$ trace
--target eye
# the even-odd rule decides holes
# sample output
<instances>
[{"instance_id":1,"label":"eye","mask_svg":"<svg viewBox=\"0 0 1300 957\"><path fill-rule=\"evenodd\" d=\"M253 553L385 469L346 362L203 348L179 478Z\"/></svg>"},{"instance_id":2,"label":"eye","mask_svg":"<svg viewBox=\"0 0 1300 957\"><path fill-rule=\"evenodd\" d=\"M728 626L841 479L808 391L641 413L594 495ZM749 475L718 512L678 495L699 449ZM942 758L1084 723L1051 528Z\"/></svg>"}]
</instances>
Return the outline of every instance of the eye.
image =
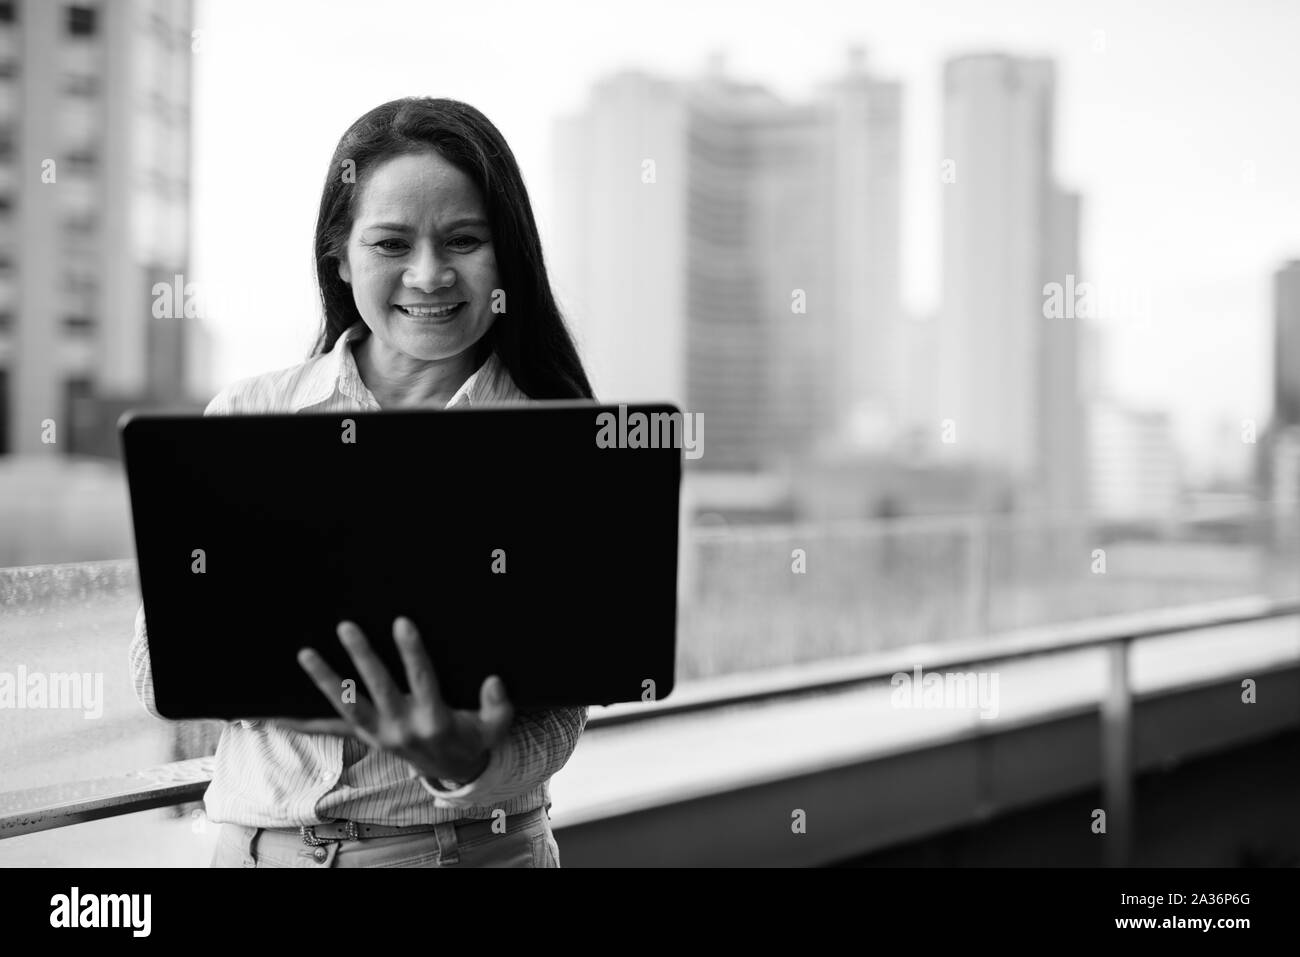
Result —
<instances>
[{"instance_id":1,"label":"eye","mask_svg":"<svg viewBox=\"0 0 1300 957\"><path fill-rule=\"evenodd\" d=\"M390 251L396 251L405 248L405 244L402 240L387 239L371 244L372 245Z\"/></svg>"},{"instance_id":2,"label":"eye","mask_svg":"<svg viewBox=\"0 0 1300 957\"><path fill-rule=\"evenodd\" d=\"M482 241L472 236L466 235L462 235L454 238L451 242L456 243L463 240L473 246L477 246L482 244ZM469 248L464 246L463 246L460 248Z\"/></svg>"}]
</instances>

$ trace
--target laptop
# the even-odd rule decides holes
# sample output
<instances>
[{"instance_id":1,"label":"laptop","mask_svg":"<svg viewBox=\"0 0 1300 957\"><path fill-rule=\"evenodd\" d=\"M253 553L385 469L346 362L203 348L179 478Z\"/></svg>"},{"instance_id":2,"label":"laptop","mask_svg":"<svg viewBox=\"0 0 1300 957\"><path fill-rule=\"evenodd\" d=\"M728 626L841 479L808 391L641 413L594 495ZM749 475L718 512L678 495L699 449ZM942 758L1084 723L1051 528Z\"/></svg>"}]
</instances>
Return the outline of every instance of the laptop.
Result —
<instances>
[{"instance_id":1,"label":"laptop","mask_svg":"<svg viewBox=\"0 0 1300 957\"><path fill-rule=\"evenodd\" d=\"M478 710L484 678L497 673L516 709L663 700L674 687L681 444L681 411L667 402L616 406L568 400L500 407L223 416L129 411L119 420L158 713L170 719L337 718L338 714L296 660L299 648L314 647L341 678L355 678L358 697L370 694L335 633L342 619L357 623L403 693L410 689L392 633L394 618L408 616L418 628L445 701L453 708ZM629 442L625 423L639 414L668 427Z\"/></svg>"}]
</instances>

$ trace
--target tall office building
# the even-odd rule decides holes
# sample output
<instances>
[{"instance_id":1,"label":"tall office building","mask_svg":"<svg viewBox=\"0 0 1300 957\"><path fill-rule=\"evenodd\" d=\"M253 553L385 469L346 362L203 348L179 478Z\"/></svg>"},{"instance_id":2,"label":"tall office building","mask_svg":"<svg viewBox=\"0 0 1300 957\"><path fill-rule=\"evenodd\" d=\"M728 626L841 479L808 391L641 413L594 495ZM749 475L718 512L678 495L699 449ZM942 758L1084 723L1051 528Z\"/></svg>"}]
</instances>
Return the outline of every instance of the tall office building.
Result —
<instances>
[{"instance_id":1,"label":"tall office building","mask_svg":"<svg viewBox=\"0 0 1300 957\"><path fill-rule=\"evenodd\" d=\"M154 319L152 288L185 273L189 247L192 0L102 0L75 4L31 0L0 3L0 423L0 452L115 454L114 412L133 400L180 401L186 392L186 318ZM49 444L45 420L54 420L56 441Z\"/></svg>"},{"instance_id":2,"label":"tall office building","mask_svg":"<svg viewBox=\"0 0 1300 957\"><path fill-rule=\"evenodd\" d=\"M946 63L944 78L944 142L945 160L943 261L944 289L939 345L939 415L954 422L956 457L1007 473L1024 491L1023 499L1043 508L1076 509L1082 504L1086 448L1077 372L1080 334L1077 317L1045 318L1044 287L1052 281L1064 285L1072 272L1078 280L1078 199L1061 191L1052 180L1054 69L1049 60L989 54L959 57Z\"/></svg>"},{"instance_id":3,"label":"tall office building","mask_svg":"<svg viewBox=\"0 0 1300 957\"><path fill-rule=\"evenodd\" d=\"M1300 514L1300 424L1283 428L1274 434L1268 453L1266 494L1276 514L1290 516Z\"/></svg>"},{"instance_id":4,"label":"tall office building","mask_svg":"<svg viewBox=\"0 0 1300 957\"><path fill-rule=\"evenodd\" d=\"M811 103L787 104L760 85L732 81L716 62L708 74L679 83L627 71L595 87L585 109L556 123L557 217L553 259L561 301L569 307L599 395L613 399L668 398L705 417L703 469L730 471L778 469L828 437L845 433L854 414L865 409L887 414L896 403L894 323L898 323L898 86L869 78L855 53L849 73L831 83Z\"/></svg>"},{"instance_id":5,"label":"tall office building","mask_svg":"<svg viewBox=\"0 0 1300 957\"><path fill-rule=\"evenodd\" d=\"M1032 483L1034 504L1054 513L1072 513L1082 511L1087 504L1086 473L1090 444L1085 414L1086 398L1091 389L1084 376L1087 338L1096 333L1076 316L1044 317L1042 289L1040 284L1036 320L1038 358L1034 383L1038 408L1037 435L1039 453ZM1047 233L1043 256L1045 281L1060 283L1064 290L1071 276L1080 276L1079 235L1080 196L1052 186L1048 194Z\"/></svg>"},{"instance_id":6,"label":"tall office building","mask_svg":"<svg viewBox=\"0 0 1300 957\"><path fill-rule=\"evenodd\" d=\"M817 107L826 120L825 150L832 163L825 186L826 218L831 227L829 249L833 263L830 308L834 323L832 333L836 358L834 406L840 415L836 425L845 439L890 440L909 416L912 404L906 376L908 345L901 306L901 84L870 73L863 48L852 47L846 72L822 88Z\"/></svg>"},{"instance_id":7,"label":"tall office building","mask_svg":"<svg viewBox=\"0 0 1300 957\"><path fill-rule=\"evenodd\" d=\"M1274 276L1275 346L1274 353L1274 426L1279 429L1300 424L1300 260L1293 260L1277 270Z\"/></svg>"},{"instance_id":8,"label":"tall office building","mask_svg":"<svg viewBox=\"0 0 1300 957\"><path fill-rule=\"evenodd\" d=\"M707 469L759 470L801 450L796 422L808 429L821 406L809 365L826 344L824 305L830 288L809 247L820 211L810 179L816 174L808 144L816 122L807 111L792 110L761 86L739 83L718 75L693 84L688 91L690 109L686 151L688 210L686 257L681 265L686 276L686 382L689 407L705 416ZM799 312L798 289L813 303ZM793 182L806 189L802 195L786 188Z\"/></svg>"},{"instance_id":9,"label":"tall office building","mask_svg":"<svg viewBox=\"0 0 1300 957\"><path fill-rule=\"evenodd\" d=\"M1279 515L1293 516L1299 511L1300 495L1300 260L1292 260L1279 267L1273 275L1274 341L1273 398L1272 418L1264 441L1260 444L1255 462L1265 497L1271 500Z\"/></svg>"},{"instance_id":10,"label":"tall office building","mask_svg":"<svg viewBox=\"0 0 1300 957\"><path fill-rule=\"evenodd\" d=\"M555 122L553 138L555 212L554 241L546 252L559 302L570 319L598 399L663 398L685 404L685 262L687 237L686 142L688 115L684 94L675 83L634 72L623 72L596 85L585 109Z\"/></svg>"}]
</instances>

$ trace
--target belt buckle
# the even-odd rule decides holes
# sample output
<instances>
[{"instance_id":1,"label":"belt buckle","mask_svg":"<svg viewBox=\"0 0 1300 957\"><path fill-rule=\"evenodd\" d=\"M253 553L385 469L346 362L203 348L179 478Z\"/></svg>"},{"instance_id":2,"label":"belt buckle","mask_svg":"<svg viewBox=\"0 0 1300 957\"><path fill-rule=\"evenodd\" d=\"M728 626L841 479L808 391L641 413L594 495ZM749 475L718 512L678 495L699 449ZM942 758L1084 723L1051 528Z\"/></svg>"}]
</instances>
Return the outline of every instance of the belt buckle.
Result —
<instances>
[{"instance_id":1,"label":"belt buckle","mask_svg":"<svg viewBox=\"0 0 1300 957\"><path fill-rule=\"evenodd\" d=\"M314 826L300 826L299 831L304 843L310 846L321 846L328 841L315 836ZM356 821L349 820L344 823L344 837L331 839L328 840L359 840L359 827Z\"/></svg>"}]
</instances>

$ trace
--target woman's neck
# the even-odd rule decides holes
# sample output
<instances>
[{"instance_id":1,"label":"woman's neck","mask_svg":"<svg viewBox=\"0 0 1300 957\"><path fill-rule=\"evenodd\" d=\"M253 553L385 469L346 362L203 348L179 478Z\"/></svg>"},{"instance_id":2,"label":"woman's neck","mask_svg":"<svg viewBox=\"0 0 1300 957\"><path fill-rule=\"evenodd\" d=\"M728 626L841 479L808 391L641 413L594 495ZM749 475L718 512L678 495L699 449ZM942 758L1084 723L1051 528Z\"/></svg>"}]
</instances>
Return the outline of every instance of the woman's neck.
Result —
<instances>
[{"instance_id":1,"label":"woman's neck","mask_svg":"<svg viewBox=\"0 0 1300 957\"><path fill-rule=\"evenodd\" d=\"M397 408L419 406L445 406L477 368L478 349L472 348L447 359L422 361L389 349L371 333L354 347L354 357L360 377L382 408Z\"/></svg>"}]
</instances>

